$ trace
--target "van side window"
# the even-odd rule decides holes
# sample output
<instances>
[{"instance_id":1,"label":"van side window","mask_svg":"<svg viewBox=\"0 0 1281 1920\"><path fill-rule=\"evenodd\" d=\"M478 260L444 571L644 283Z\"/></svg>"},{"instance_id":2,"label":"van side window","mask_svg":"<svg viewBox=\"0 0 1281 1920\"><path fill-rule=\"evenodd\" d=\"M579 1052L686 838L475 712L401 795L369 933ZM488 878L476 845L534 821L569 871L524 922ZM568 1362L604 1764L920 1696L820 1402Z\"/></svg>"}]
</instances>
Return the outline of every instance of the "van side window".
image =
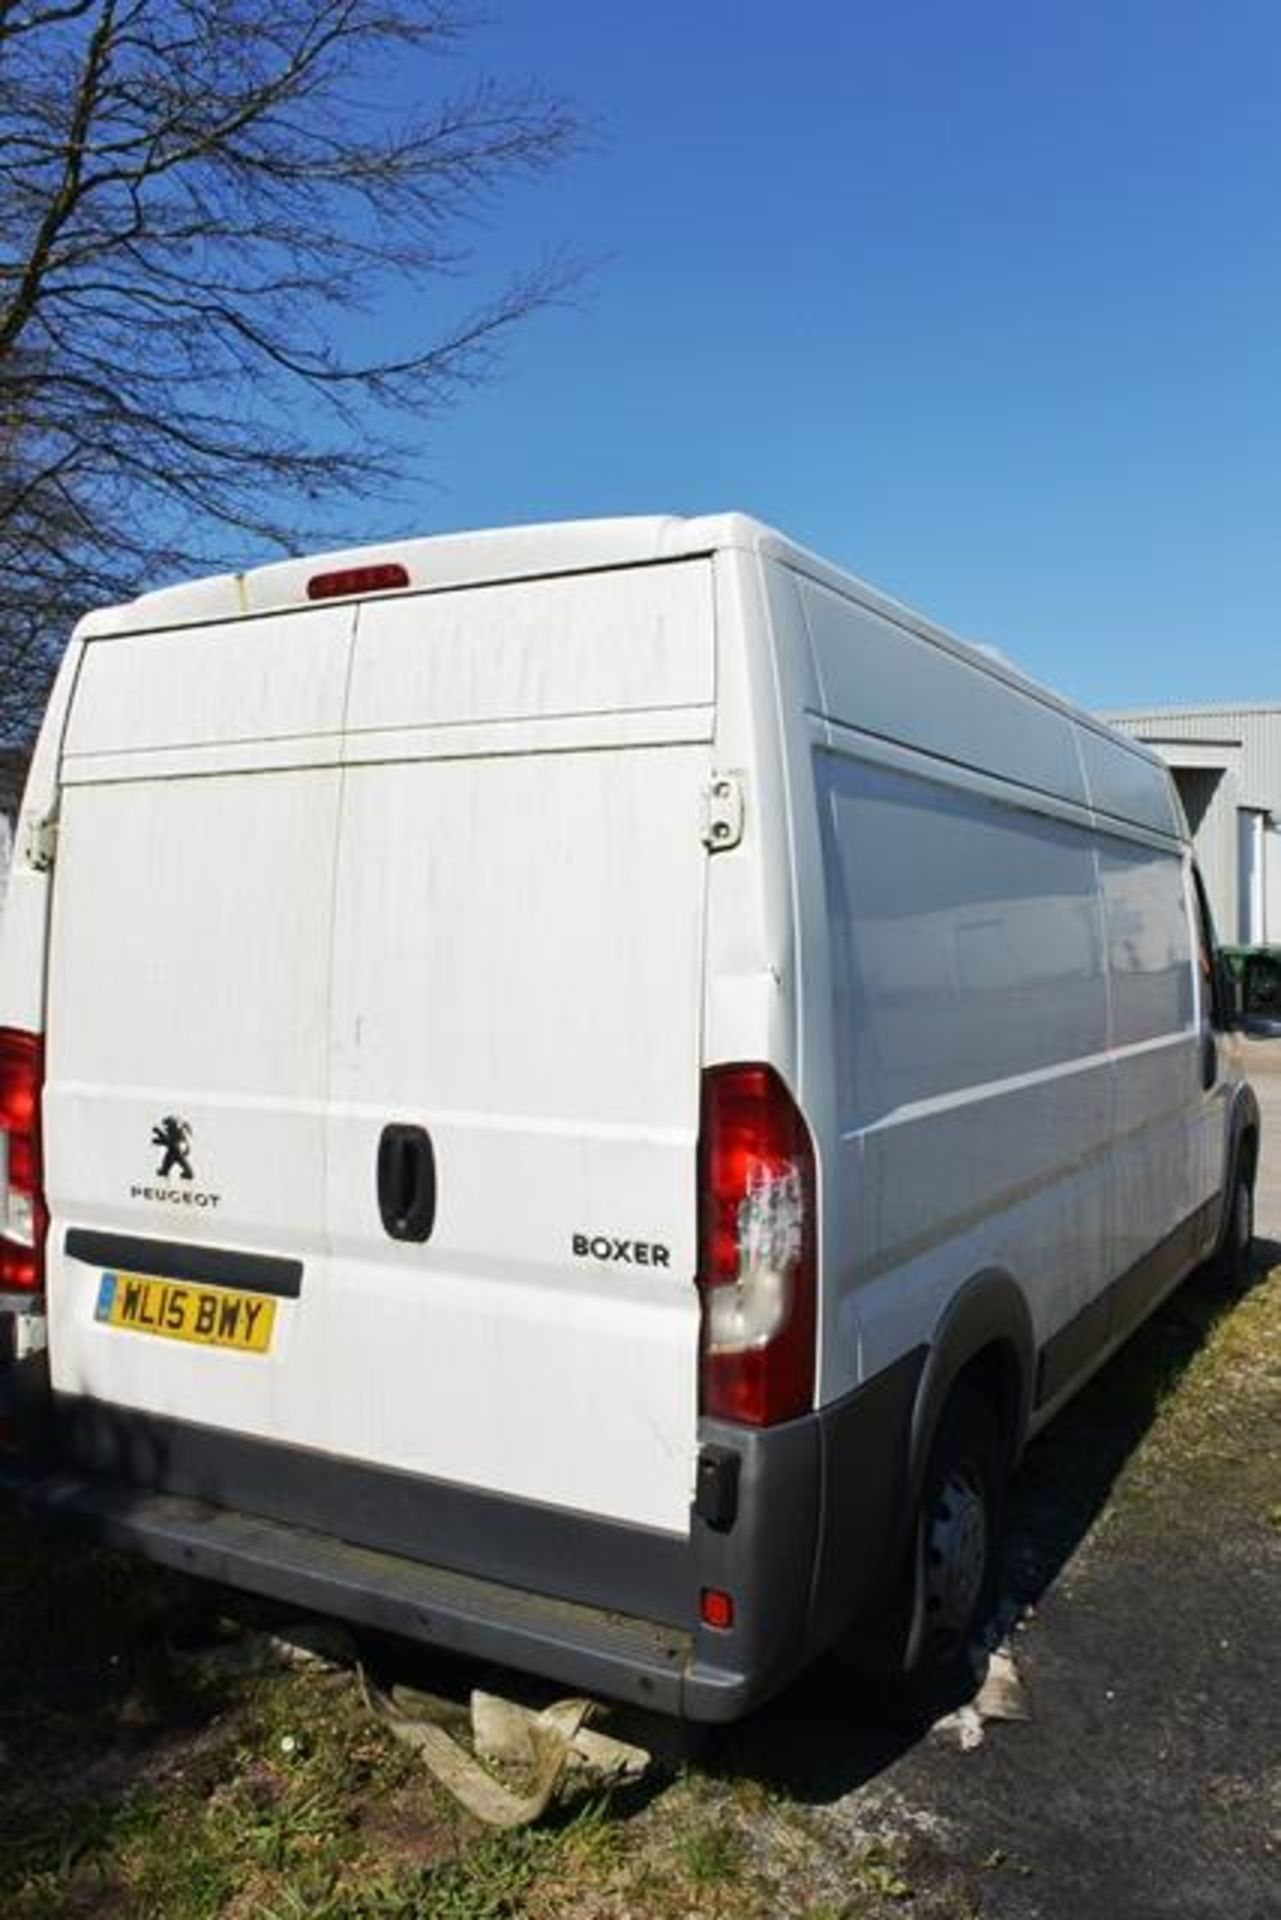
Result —
<instances>
[{"instance_id":1,"label":"van side window","mask_svg":"<svg viewBox=\"0 0 1281 1920\"><path fill-rule=\"evenodd\" d=\"M1227 1024L1227 1010L1224 1004L1222 980L1217 956L1218 946L1211 909L1199 869L1194 865L1191 869L1195 892L1198 963L1202 984L1203 1004L1208 1010L1210 1024L1221 1031Z\"/></svg>"}]
</instances>

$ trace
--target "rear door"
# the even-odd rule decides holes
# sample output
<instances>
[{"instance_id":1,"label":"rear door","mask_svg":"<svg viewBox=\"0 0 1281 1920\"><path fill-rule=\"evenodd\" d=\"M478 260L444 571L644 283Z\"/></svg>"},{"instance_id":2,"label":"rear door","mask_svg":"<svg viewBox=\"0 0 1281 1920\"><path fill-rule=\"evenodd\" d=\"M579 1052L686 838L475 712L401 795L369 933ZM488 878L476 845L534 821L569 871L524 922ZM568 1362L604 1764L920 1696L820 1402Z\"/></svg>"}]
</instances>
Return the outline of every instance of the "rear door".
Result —
<instances>
[{"instance_id":1,"label":"rear door","mask_svg":"<svg viewBox=\"0 0 1281 1920\"><path fill-rule=\"evenodd\" d=\"M325 1167L333 876L339 816L341 725L355 611L344 607L94 641L86 649L65 747L51 927L45 1113L51 1367L55 1389L106 1407L278 1440L311 1428L303 1317L323 1297L327 1252ZM169 1296L133 1291L138 1316L124 1324L102 1309L112 1280L142 1275L190 1279L194 1267L213 1283L228 1345L215 1347L163 1325ZM301 1271L301 1287L276 1297L267 1351L238 1343L265 1322L246 1308L282 1274ZM188 1295L189 1333L199 1333L197 1303Z\"/></svg>"},{"instance_id":2,"label":"rear door","mask_svg":"<svg viewBox=\"0 0 1281 1920\"><path fill-rule=\"evenodd\" d=\"M318 1454L678 1532L686 1528L696 1425L695 1195L704 866L701 815L714 713L711 562L695 562L329 608L94 642L87 652L67 740L52 932L45 1111L50 1229L50 1338L54 1387L88 1406L96 1433L130 1449L134 1475L294 1511L265 1481ZM389 1228L418 1172L415 1143L427 1143L435 1186L427 1238L398 1239ZM226 1434L284 1446L232 1476ZM184 1296L133 1285L139 1276L177 1283ZM213 1291L219 1340L200 1301Z\"/></svg>"},{"instance_id":3,"label":"rear door","mask_svg":"<svg viewBox=\"0 0 1281 1920\"><path fill-rule=\"evenodd\" d=\"M443 1480L671 1531L686 1529L695 1443L698 1312L693 1278L705 859L700 827L714 711L711 563L689 563L487 587L361 607L353 657L336 884L328 1198L333 1247L325 1372L331 1440L343 1450ZM396 1239L383 1210L412 1186L424 1150L434 1179L434 1216L427 1239Z\"/></svg>"}]
</instances>

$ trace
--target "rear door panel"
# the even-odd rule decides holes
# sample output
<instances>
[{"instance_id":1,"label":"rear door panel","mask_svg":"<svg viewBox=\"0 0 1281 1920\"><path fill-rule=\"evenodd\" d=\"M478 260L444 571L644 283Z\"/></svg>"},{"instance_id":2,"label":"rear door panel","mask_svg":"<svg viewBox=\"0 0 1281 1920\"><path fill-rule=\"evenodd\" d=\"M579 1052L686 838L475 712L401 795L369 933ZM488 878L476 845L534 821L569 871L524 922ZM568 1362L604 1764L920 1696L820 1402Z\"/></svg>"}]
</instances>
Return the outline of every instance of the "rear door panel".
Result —
<instances>
[{"instance_id":1,"label":"rear door panel","mask_svg":"<svg viewBox=\"0 0 1281 1920\"><path fill-rule=\"evenodd\" d=\"M705 852L700 834L714 711L710 564L690 564L361 605L310 612L94 643L68 735L51 949L47 1124L51 1232L50 1339L54 1386L100 1402L678 1533L687 1527L696 1423L695 1187ZM231 1352L106 1326L94 1317L102 1267L65 1253L71 1227L302 1261L299 1297L279 1299L268 1354ZM429 1130L439 1178L435 1230L425 1246L389 1239L379 1212L376 1166L382 1128L393 1121ZM171 1118L188 1127L190 1182L154 1138Z\"/></svg>"},{"instance_id":2,"label":"rear door panel","mask_svg":"<svg viewBox=\"0 0 1281 1920\"><path fill-rule=\"evenodd\" d=\"M469 592L361 610L353 669L336 904L329 1207L342 1309L339 1369L347 1383L353 1446L432 1476L677 1532L688 1527L696 1413L695 1193L705 855L700 827L714 705L710 566L697 564ZM425 1126L434 1146L438 1189L435 1231L425 1246L398 1244L382 1229L375 1176L379 1136L390 1123ZM574 1251L592 1240L621 1244L617 1259Z\"/></svg>"},{"instance_id":3,"label":"rear door panel","mask_svg":"<svg viewBox=\"0 0 1281 1920\"><path fill-rule=\"evenodd\" d=\"M45 1128L50 1227L50 1345L53 1386L114 1404L267 1437L319 1441L324 1423L305 1375L308 1323L322 1318L326 1276L325 1163L333 874L342 779L337 755L353 618L351 608L97 643L89 647L68 735L51 929ZM306 1274L299 1301L281 1301L269 1355L228 1353L104 1326L93 1315L102 1269L65 1253L68 1228L301 1259ZM266 773L241 770L247 746L267 729L311 766ZM185 1124L190 1180L154 1140L172 1118ZM196 755L202 772L168 772Z\"/></svg>"},{"instance_id":4,"label":"rear door panel","mask_svg":"<svg viewBox=\"0 0 1281 1920\"><path fill-rule=\"evenodd\" d=\"M702 852L697 812L707 750L690 747L365 767L348 772L337 897L330 1203L340 1310L334 1366L348 1385L328 1401L347 1446L450 1480L674 1529L687 1524L696 1394L697 1303L693 1282ZM435 1147L437 1222L427 1245L398 1244L382 1228L375 1177L379 1135L388 1123L424 1125ZM628 1241L628 1258L603 1260L574 1254L574 1236Z\"/></svg>"}]
</instances>

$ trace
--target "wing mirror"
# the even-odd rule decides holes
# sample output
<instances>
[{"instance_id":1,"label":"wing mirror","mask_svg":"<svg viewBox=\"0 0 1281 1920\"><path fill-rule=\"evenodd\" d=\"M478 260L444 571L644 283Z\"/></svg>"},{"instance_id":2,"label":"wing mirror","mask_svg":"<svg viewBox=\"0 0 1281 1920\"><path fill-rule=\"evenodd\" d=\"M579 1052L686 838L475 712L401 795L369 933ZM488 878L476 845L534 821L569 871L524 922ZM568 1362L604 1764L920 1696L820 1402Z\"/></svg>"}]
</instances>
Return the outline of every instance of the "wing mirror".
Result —
<instances>
[{"instance_id":1,"label":"wing mirror","mask_svg":"<svg viewBox=\"0 0 1281 1920\"><path fill-rule=\"evenodd\" d=\"M1229 961L1220 953L1219 963L1224 989L1224 1003L1231 1011L1230 1025L1237 1030L1258 1037L1281 1037L1281 948L1236 950Z\"/></svg>"}]
</instances>

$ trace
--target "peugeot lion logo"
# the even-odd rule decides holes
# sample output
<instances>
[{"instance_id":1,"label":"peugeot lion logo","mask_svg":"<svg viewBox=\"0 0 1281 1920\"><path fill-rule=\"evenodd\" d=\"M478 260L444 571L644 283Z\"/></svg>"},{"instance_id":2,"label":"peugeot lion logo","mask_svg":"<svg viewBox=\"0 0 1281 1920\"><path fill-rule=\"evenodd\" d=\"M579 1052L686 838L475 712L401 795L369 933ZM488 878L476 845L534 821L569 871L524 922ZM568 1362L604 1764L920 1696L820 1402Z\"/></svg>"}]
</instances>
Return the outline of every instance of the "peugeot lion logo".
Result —
<instances>
[{"instance_id":1,"label":"peugeot lion logo","mask_svg":"<svg viewBox=\"0 0 1281 1920\"><path fill-rule=\"evenodd\" d=\"M170 1114L151 1127L151 1146L161 1150L162 1157L153 1179L163 1184L130 1183L129 1193L132 1199L166 1207L191 1207L211 1211L219 1207L222 1195L217 1192L197 1190L194 1186L194 1171L191 1160L192 1128L188 1121Z\"/></svg>"},{"instance_id":2,"label":"peugeot lion logo","mask_svg":"<svg viewBox=\"0 0 1281 1920\"><path fill-rule=\"evenodd\" d=\"M157 1171L157 1177L168 1180L176 1166L183 1181L192 1181L194 1177L189 1155L192 1133L189 1123L175 1116L166 1116L152 1131L152 1143L163 1150L163 1159Z\"/></svg>"}]
</instances>

